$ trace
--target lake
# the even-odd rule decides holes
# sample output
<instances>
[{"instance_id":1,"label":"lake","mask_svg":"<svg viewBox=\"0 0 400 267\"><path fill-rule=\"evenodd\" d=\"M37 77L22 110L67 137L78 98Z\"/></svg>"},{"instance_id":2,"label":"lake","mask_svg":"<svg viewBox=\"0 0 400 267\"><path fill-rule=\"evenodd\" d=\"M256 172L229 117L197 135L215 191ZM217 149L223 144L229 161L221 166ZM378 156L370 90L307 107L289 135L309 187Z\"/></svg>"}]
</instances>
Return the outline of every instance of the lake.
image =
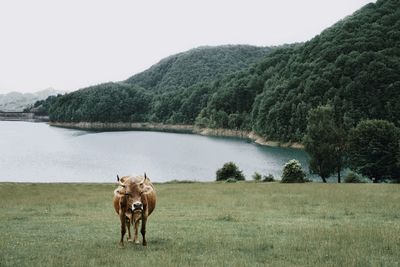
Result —
<instances>
[{"instance_id":1,"label":"lake","mask_svg":"<svg viewBox=\"0 0 400 267\"><path fill-rule=\"evenodd\" d=\"M272 173L276 178L281 175L283 165L290 159L298 159L306 168L308 157L304 150L261 146L242 139L203 136L190 134L183 134L141 131L93 132L52 127L44 123L16 122L0 121L0 181L31 182L115 182L117 173L121 176L130 174L137 175L146 172L153 182L163 182L171 180L215 181L215 171L226 162L231 161L235 162L243 172L248 180L255 171L264 174Z\"/></svg>"}]
</instances>

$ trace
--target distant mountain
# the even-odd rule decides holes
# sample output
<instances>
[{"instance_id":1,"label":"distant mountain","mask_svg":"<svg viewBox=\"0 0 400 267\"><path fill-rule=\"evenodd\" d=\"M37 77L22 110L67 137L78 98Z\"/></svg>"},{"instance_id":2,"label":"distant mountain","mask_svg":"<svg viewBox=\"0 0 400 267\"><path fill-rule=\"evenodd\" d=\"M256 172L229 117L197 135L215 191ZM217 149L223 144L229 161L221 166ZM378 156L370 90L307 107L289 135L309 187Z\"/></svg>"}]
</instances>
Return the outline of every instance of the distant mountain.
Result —
<instances>
[{"instance_id":1,"label":"distant mountain","mask_svg":"<svg viewBox=\"0 0 400 267\"><path fill-rule=\"evenodd\" d=\"M33 105L36 101L43 100L52 95L56 95L61 93L63 93L52 88L48 88L34 93L26 93L12 92L5 94L0 94L0 111L22 111L27 108Z\"/></svg>"}]
</instances>

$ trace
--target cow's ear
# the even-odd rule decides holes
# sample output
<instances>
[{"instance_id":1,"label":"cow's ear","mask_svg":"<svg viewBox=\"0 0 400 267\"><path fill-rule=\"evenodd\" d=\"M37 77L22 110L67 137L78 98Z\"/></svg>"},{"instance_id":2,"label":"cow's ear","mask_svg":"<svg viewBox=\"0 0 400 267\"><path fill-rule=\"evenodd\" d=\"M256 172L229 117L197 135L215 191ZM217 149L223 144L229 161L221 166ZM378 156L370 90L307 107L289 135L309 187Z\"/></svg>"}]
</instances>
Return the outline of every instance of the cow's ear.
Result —
<instances>
[{"instance_id":1,"label":"cow's ear","mask_svg":"<svg viewBox=\"0 0 400 267\"><path fill-rule=\"evenodd\" d=\"M142 193L145 194L150 192L154 189L150 186L146 185L144 185L142 189Z\"/></svg>"}]
</instances>

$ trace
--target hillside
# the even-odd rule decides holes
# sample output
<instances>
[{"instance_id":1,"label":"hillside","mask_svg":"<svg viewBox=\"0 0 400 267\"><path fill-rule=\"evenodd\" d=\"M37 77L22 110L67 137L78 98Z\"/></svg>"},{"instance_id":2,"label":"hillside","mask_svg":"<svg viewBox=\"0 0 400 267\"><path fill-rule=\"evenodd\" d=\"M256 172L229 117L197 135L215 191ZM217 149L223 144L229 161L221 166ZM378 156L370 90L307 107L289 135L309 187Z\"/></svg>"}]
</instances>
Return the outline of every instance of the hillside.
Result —
<instances>
[{"instance_id":1,"label":"hillside","mask_svg":"<svg viewBox=\"0 0 400 267\"><path fill-rule=\"evenodd\" d=\"M147 89L166 91L174 90L188 87L201 82L202 83L214 80L224 75L246 68L251 64L259 60L269 53L273 49L266 47L257 47L245 45L224 45L226 46L208 47L200 47L162 59L160 62L154 65L147 70L133 76L124 82L137 85Z\"/></svg>"},{"instance_id":2,"label":"hillside","mask_svg":"<svg viewBox=\"0 0 400 267\"><path fill-rule=\"evenodd\" d=\"M12 92L5 94L0 94L0 111L22 111L26 108L32 105L37 101L46 99L47 97L61 93L52 88L47 89L43 90L33 93L26 93Z\"/></svg>"},{"instance_id":3,"label":"hillside","mask_svg":"<svg viewBox=\"0 0 400 267\"><path fill-rule=\"evenodd\" d=\"M195 124L202 127L251 130L266 138L283 141L301 141L306 130L308 110L323 104L330 104L334 108L337 121L345 128L350 128L363 119L384 119L400 125L400 23L400 6L398 0L379 0L376 4L371 3L327 29L306 43L286 46L272 50L265 48L256 48L245 46L227 46L212 48L200 48L166 58L146 71L136 75L121 83L110 83L78 91L60 98L50 107L50 118L55 121L144 121L180 124Z\"/></svg>"},{"instance_id":4,"label":"hillside","mask_svg":"<svg viewBox=\"0 0 400 267\"><path fill-rule=\"evenodd\" d=\"M350 128L359 121L367 118L386 119L400 126L400 47L400 6L398 0L382 0L374 4L370 4L329 28L305 44L290 48L281 49L272 53L256 66L225 81L216 89L217 93L213 95L197 121L208 127L227 127L250 128L262 136L285 141L301 141L306 128L308 110L322 104L330 104L334 107L337 118L346 128ZM235 116L240 116L248 120L231 125L229 120Z\"/></svg>"},{"instance_id":5,"label":"hillside","mask_svg":"<svg viewBox=\"0 0 400 267\"><path fill-rule=\"evenodd\" d=\"M52 108L47 110L52 120L57 121L133 121L137 122L148 121L181 123L185 122L192 123L200 110L190 108L190 118L182 117L174 119L174 112L183 105L182 101L193 91L190 87L210 81L249 67L273 50L267 47L258 47L242 45L227 45L214 47L200 47L168 57L141 73L137 74L122 82L101 84L82 89L63 96L59 100L51 104ZM204 102L201 108L205 106L207 98L205 99L196 99Z\"/></svg>"}]
</instances>

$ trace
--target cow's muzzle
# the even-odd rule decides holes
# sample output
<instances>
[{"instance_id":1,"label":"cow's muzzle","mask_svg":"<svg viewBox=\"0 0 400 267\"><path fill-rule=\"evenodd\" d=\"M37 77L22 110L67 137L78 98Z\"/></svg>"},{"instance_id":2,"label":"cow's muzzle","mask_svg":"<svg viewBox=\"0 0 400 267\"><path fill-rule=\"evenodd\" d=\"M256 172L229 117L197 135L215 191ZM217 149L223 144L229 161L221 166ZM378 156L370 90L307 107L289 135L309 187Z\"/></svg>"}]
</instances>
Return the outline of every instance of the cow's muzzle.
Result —
<instances>
[{"instance_id":1,"label":"cow's muzzle","mask_svg":"<svg viewBox=\"0 0 400 267\"><path fill-rule=\"evenodd\" d=\"M138 210L143 210L143 204L139 202L135 202L137 203L133 203L132 207L133 205L133 211Z\"/></svg>"}]
</instances>

